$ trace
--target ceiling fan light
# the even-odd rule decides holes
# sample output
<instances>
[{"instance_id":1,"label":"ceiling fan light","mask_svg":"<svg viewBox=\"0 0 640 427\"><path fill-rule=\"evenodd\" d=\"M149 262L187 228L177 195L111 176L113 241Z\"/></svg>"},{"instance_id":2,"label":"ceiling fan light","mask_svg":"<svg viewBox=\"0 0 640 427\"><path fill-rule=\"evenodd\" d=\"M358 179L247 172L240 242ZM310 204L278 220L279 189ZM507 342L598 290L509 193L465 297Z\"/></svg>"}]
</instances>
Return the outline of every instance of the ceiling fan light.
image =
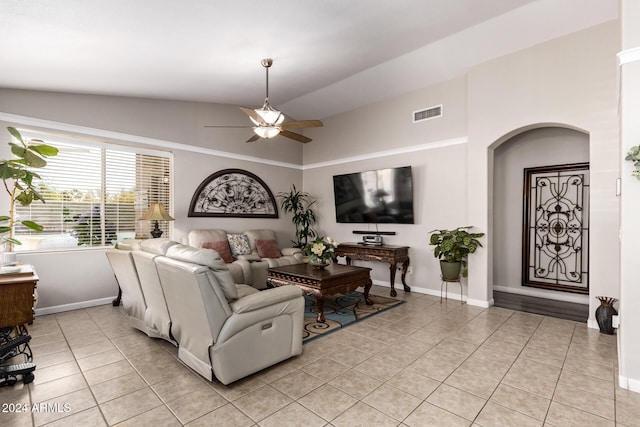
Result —
<instances>
[{"instance_id":1,"label":"ceiling fan light","mask_svg":"<svg viewBox=\"0 0 640 427\"><path fill-rule=\"evenodd\" d=\"M268 139L272 138L276 136L280 133L280 129L276 127L272 126L258 126L253 128L254 133L263 138Z\"/></svg>"},{"instance_id":2,"label":"ceiling fan light","mask_svg":"<svg viewBox=\"0 0 640 427\"><path fill-rule=\"evenodd\" d=\"M262 118L265 123L272 125L281 123L284 119L280 111L272 109L266 109L255 109L256 113Z\"/></svg>"},{"instance_id":3,"label":"ceiling fan light","mask_svg":"<svg viewBox=\"0 0 640 427\"><path fill-rule=\"evenodd\" d=\"M284 115L279 111L273 108L270 104L268 98L265 99L263 106L259 109L255 109L255 111L267 125L276 125L282 123L284 120Z\"/></svg>"}]
</instances>

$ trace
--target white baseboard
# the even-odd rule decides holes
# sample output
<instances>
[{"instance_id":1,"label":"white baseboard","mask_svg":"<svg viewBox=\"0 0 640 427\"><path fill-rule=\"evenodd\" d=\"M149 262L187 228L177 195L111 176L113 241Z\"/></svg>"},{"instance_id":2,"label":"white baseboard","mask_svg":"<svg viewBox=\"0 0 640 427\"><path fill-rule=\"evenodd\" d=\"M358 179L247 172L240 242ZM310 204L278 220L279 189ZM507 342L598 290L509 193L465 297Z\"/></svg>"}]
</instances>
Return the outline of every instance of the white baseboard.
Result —
<instances>
[{"instance_id":1,"label":"white baseboard","mask_svg":"<svg viewBox=\"0 0 640 427\"><path fill-rule=\"evenodd\" d=\"M599 326L596 320L591 320L590 318L588 321L587 319L587 324L588 328L593 329L599 329Z\"/></svg>"},{"instance_id":2,"label":"white baseboard","mask_svg":"<svg viewBox=\"0 0 640 427\"><path fill-rule=\"evenodd\" d=\"M465 301L470 305L486 308L494 305L494 300L492 299L487 301L481 300L469 299L463 295L463 301ZM412 287L411 292L429 295L433 296L440 297L440 290L429 289L425 288L417 287ZM443 297L456 300L460 300L460 294L448 291ZM373 284L384 287L391 288L388 282L376 280L372 280ZM396 289L402 289L402 285L396 285Z\"/></svg>"},{"instance_id":3,"label":"white baseboard","mask_svg":"<svg viewBox=\"0 0 640 427\"><path fill-rule=\"evenodd\" d=\"M639 392L640 394L640 380L635 379L631 379L625 376L620 375L619 378L619 386L624 389L635 392Z\"/></svg>"},{"instance_id":4,"label":"white baseboard","mask_svg":"<svg viewBox=\"0 0 640 427\"><path fill-rule=\"evenodd\" d=\"M37 307L34 311L36 316L51 314L68 311L102 305L111 304L116 297L115 295L112 297L104 298L93 300L74 303L55 306L47 307L39 309Z\"/></svg>"},{"instance_id":5,"label":"white baseboard","mask_svg":"<svg viewBox=\"0 0 640 427\"><path fill-rule=\"evenodd\" d=\"M470 305L476 306L484 308L488 308L494 305L494 301L495 300L491 299L487 301L483 300L471 299L467 299L467 303Z\"/></svg>"}]
</instances>

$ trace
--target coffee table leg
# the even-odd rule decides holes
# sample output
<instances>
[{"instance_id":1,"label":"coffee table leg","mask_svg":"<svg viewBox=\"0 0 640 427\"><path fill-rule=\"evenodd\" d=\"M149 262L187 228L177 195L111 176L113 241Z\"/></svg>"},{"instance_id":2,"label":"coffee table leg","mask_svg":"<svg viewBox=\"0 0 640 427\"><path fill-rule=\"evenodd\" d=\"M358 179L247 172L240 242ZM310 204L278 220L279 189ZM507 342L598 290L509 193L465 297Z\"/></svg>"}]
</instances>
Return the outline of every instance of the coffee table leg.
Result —
<instances>
[{"instance_id":1,"label":"coffee table leg","mask_svg":"<svg viewBox=\"0 0 640 427\"><path fill-rule=\"evenodd\" d=\"M324 308L324 295L318 294L317 293L316 298L316 299L318 311L317 321L321 323L325 323Z\"/></svg>"},{"instance_id":2,"label":"coffee table leg","mask_svg":"<svg viewBox=\"0 0 640 427\"><path fill-rule=\"evenodd\" d=\"M367 305L373 305L373 300L372 302L369 298L369 292L372 285L372 282L369 282L366 286L365 284L364 293L364 299Z\"/></svg>"}]
</instances>

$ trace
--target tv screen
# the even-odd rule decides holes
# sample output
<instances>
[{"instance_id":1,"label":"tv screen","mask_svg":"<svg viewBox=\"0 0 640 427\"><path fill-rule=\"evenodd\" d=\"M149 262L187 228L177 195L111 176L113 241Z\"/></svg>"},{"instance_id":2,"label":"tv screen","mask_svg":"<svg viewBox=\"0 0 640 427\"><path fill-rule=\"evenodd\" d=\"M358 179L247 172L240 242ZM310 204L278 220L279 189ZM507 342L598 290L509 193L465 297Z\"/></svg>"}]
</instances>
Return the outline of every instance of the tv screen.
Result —
<instances>
[{"instance_id":1,"label":"tv screen","mask_svg":"<svg viewBox=\"0 0 640 427\"><path fill-rule=\"evenodd\" d=\"M333 176L336 214L336 222L341 223L395 223L414 224L413 206L412 171L410 166L368 171Z\"/></svg>"}]
</instances>

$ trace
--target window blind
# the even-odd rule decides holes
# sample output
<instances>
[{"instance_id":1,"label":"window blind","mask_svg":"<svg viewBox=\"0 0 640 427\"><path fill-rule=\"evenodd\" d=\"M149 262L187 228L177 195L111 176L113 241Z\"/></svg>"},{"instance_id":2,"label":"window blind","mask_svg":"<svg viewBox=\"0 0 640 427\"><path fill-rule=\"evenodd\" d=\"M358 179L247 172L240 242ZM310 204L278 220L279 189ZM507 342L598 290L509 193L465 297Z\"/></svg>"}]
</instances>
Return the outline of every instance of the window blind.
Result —
<instances>
[{"instance_id":1,"label":"window blind","mask_svg":"<svg viewBox=\"0 0 640 427\"><path fill-rule=\"evenodd\" d=\"M35 184L46 203L36 201L26 207L17 206L16 212L20 219L31 219L45 228L40 233L21 226L16 227L16 238L24 244L16 246L16 250L68 248L112 245L123 238L148 238L154 224L149 221L138 220L146 211L150 203L162 203L168 212L172 212L172 157L170 153L138 149L111 144L103 144L60 137L37 134L37 138L59 149L59 154L47 160L47 167L36 171L42 178ZM166 222L160 222L161 229L169 236L170 225ZM28 132L21 131L24 137L30 136Z\"/></svg>"}]
</instances>

